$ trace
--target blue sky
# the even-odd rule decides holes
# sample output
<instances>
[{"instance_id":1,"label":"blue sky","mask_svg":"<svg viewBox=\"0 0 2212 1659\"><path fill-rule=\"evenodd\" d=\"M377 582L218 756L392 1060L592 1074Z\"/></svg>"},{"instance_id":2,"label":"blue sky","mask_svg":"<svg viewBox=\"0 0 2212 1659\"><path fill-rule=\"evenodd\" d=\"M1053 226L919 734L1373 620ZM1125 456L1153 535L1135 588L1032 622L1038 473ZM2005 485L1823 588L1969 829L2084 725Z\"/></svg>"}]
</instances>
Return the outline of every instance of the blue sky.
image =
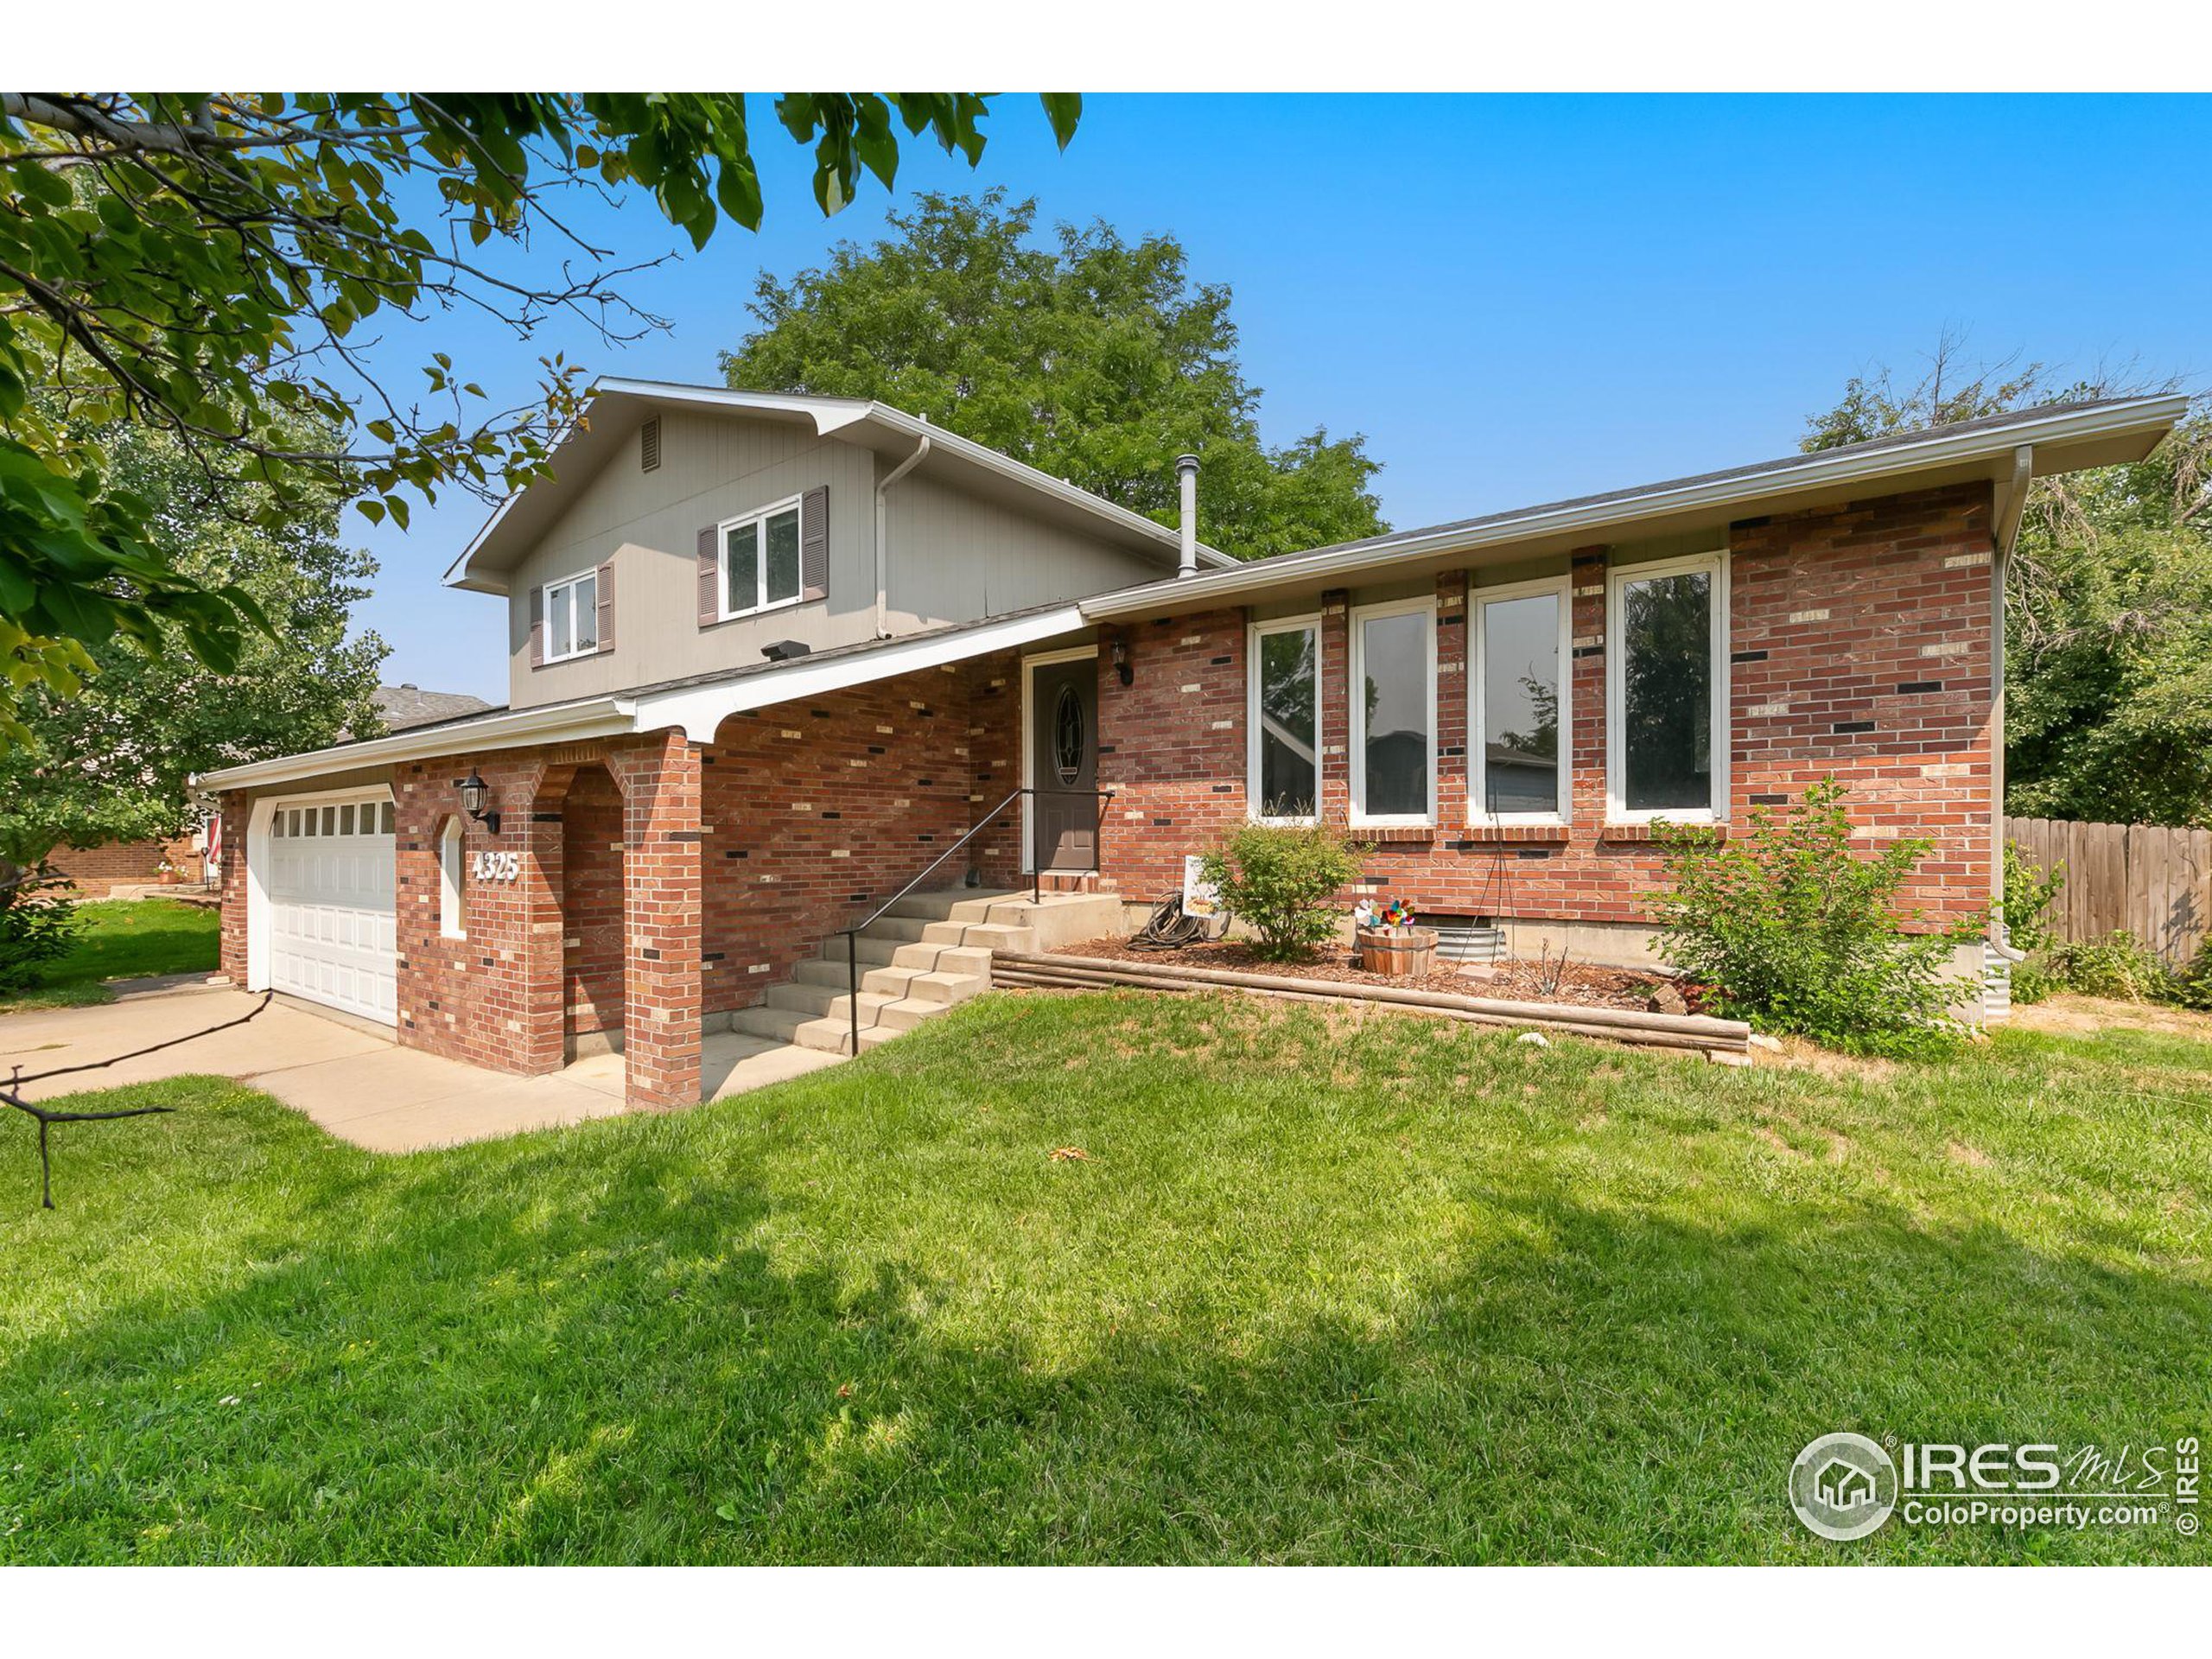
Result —
<instances>
[{"instance_id":1,"label":"blue sky","mask_svg":"<svg viewBox=\"0 0 2212 1659\"><path fill-rule=\"evenodd\" d=\"M1039 198L1043 220L1104 219L1131 236L1167 231L1184 241L1195 279L1229 283L1268 439L1285 442L1318 424L1367 434L1387 518L1400 528L1783 454L1849 376L1885 361L1908 379L1947 325L1992 358L2018 351L2082 371L2125 359L2202 390L2212 378L2212 219L2193 210L2183 181L2212 149L2212 99L1148 97L1090 97L1075 143L1058 154L1033 101L1004 99L979 173L918 149L902 164L899 190L1000 184ZM893 200L874 184L836 221L822 220L806 188L807 163L763 104L753 124L769 205L761 233L721 227L706 249L631 280L625 289L673 327L630 347L607 348L581 327L550 329L525 346L461 315L386 327L376 355L400 385L437 348L500 399L526 394L538 352L562 347L595 372L716 383L715 353L741 337L755 275L817 264L838 239L873 240ZM348 517L344 532L382 561L376 594L356 614L393 647L385 677L505 700L501 601L442 588L439 576L486 511L459 496L416 513L409 533ZM671 251L680 238L641 200L588 214L588 227L632 258Z\"/></svg>"}]
</instances>

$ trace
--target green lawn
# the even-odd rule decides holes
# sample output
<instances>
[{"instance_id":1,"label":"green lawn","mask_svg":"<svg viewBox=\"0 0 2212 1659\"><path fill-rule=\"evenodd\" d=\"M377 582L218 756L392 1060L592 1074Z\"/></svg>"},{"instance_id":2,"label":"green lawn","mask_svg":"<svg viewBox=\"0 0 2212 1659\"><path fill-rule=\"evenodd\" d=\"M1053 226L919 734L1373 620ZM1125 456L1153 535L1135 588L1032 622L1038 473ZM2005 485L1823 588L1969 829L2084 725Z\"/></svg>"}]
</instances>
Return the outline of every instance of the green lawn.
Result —
<instances>
[{"instance_id":1,"label":"green lawn","mask_svg":"<svg viewBox=\"0 0 2212 1659\"><path fill-rule=\"evenodd\" d=\"M0 997L0 1009L98 1004L112 1000L100 982L111 978L194 972L213 973L218 966L219 914L214 910L162 899L88 902L78 907L86 924L71 951L48 967L40 985L12 997Z\"/></svg>"},{"instance_id":2,"label":"green lawn","mask_svg":"<svg viewBox=\"0 0 2212 1659\"><path fill-rule=\"evenodd\" d=\"M677 1116L624 1119L451 1152L383 1160L334 1142L262 1096L207 1080L116 1094L181 1103L178 1116L57 1130L59 1212L40 1213L29 1122L0 1122L0 1560L1458 1561L2204 1560L2204 1544L2167 1531L1904 1530L1836 1546L1802 1530L1783 1497L1790 1459L1815 1435L1844 1427L1913 1439L2145 1445L2212 1428L2212 1290L2205 1258L2212 1167L2212 1043L2139 1032L2066 1039L2013 1033L1941 1067L1732 1070L1563 1040L1543 1051L1441 1021L1331 1019L1303 1007L1133 995L988 997L855 1064Z\"/></svg>"}]
</instances>

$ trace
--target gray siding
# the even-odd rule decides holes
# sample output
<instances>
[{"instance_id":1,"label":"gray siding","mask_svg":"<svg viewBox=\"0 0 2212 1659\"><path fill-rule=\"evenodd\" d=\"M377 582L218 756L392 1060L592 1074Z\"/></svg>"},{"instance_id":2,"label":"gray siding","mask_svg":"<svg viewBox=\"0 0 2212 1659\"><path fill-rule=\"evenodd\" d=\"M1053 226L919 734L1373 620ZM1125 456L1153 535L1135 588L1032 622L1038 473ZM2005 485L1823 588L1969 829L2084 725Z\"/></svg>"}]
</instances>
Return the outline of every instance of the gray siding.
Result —
<instances>
[{"instance_id":1,"label":"gray siding","mask_svg":"<svg viewBox=\"0 0 2212 1659\"><path fill-rule=\"evenodd\" d=\"M807 426L665 410L662 414L662 466L643 473L632 437L584 488L510 577L510 706L520 708L760 663L763 645L791 638L820 649L867 640L874 629L874 483L894 464L857 445L814 436ZM926 463L890 491L889 626L894 633L1078 597L1168 574L1168 566L947 486L926 476ZM696 546L698 530L821 486L829 489L828 598L702 629L697 624ZM530 590L592 569L605 561L614 566L613 650L533 669L530 661Z\"/></svg>"}]
</instances>

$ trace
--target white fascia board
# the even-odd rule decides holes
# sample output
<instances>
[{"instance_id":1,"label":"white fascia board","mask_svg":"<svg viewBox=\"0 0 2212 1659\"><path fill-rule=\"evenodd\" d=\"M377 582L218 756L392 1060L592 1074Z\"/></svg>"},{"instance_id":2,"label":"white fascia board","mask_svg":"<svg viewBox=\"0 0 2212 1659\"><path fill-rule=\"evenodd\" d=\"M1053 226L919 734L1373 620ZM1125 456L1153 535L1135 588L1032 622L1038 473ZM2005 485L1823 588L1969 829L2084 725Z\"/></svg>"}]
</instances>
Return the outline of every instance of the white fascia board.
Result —
<instances>
[{"instance_id":1,"label":"white fascia board","mask_svg":"<svg viewBox=\"0 0 2212 1659\"><path fill-rule=\"evenodd\" d=\"M631 699L607 696L578 702L513 711L238 766L194 776L191 782L198 788L217 791L272 786L359 769L436 757L628 734L639 730Z\"/></svg>"},{"instance_id":2,"label":"white fascia board","mask_svg":"<svg viewBox=\"0 0 2212 1659\"><path fill-rule=\"evenodd\" d=\"M1183 613L1253 593L1324 579L1343 580L1421 556L1468 551L1548 536L1592 531L1672 512L1748 503L1775 495L1852 486L1946 466L2001 459L2008 470L2018 448L2045 443L2078 443L2175 422L2186 411L2188 398L2177 395L1963 432L1932 431L1922 439L1869 452L1844 452L1754 472L1652 489L1600 501L1535 510L1473 525L1452 527L1346 549L1286 556L1198 576L1163 581L1096 596L1082 604L1086 618L1100 621L1158 613L1164 607Z\"/></svg>"},{"instance_id":3,"label":"white fascia board","mask_svg":"<svg viewBox=\"0 0 2212 1659\"><path fill-rule=\"evenodd\" d=\"M1071 604L1054 610L978 626L951 633L887 642L880 646L812 663L804 658L739 679L638 696L633 702L637 731L680 727L690 742L710 743L721 722L734 715L957 662L1080 630L1086 625L1079 607Z\"/></svg>"}]
</instances>

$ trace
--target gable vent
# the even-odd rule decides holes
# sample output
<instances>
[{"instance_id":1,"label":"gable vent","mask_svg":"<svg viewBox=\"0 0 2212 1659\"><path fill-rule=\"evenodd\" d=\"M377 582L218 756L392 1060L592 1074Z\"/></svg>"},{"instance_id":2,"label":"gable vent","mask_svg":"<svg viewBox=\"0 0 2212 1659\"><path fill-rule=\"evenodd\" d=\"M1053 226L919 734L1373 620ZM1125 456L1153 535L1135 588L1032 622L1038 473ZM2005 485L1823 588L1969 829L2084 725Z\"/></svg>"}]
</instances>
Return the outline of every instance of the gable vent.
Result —
<instances>
[{"instance_id":1,"label":"gable vent","mask_svg":"<svg viewBox=\"0 0 2212 1659\"><path fill-rule=\"evenodd\" d=\"M658 469L661 461L661 424L659 416L655 416L644 422L639 431L639 457L641 471L649 472Z\"/></svg>"}]
</instances>

